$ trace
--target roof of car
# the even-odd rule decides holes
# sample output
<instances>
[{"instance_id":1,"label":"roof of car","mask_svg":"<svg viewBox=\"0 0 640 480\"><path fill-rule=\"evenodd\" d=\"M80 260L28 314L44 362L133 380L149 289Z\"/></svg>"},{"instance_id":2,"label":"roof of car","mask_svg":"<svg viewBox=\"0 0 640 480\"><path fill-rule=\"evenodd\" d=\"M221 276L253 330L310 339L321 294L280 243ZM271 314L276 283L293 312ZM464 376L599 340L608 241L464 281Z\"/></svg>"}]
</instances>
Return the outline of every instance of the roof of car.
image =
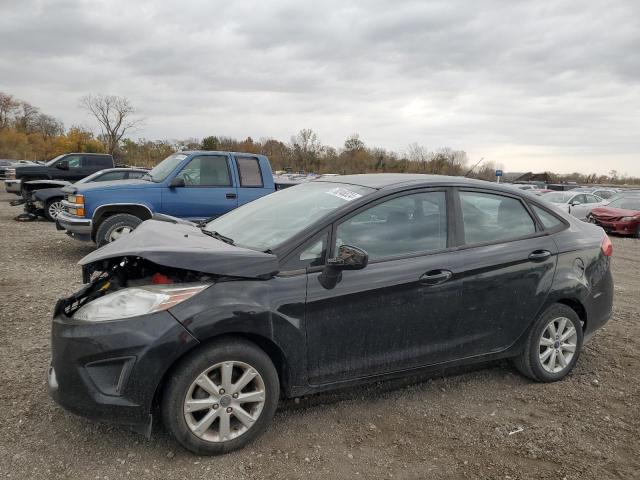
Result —
<instances>
[{"instance_id":1,"label":"roof of car","mask_svg":"<svg viewBox=\"0 0 640 480\"><path fill-rule=\"evenodd\" d=\"M319 178L313 182L323 182L340 183L363 186L378 189L393 187L409 184L465 184L483 187L498 185L495 183L461 177L440 175L422 174L388 173L379 173L377 174L364 174L344 175L327 178Z\"/></svg>"}]
</instances>

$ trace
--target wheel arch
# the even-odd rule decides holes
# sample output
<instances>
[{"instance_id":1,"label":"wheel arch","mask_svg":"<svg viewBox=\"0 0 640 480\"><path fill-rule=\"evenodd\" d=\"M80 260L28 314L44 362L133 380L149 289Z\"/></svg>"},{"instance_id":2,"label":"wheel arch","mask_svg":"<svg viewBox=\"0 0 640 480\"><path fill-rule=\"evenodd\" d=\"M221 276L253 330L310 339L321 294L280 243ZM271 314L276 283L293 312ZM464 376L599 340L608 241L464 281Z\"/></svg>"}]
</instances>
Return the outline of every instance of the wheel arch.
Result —
<instances>
[{"instance_id":1,"label":"wheel arch","mask_svg":"<svg viewBox=\"0 0 640 480\"><path fill-rule=\"evenodd\" d=\"M167 380L175 368L187 357L193 354L212 343L226 339L233 340L244 340L252 343L259 348L264 351L273 363L276 369L280 383L280 387L281 395L288 392L290 388L290 379L288 363L283 350L271 339L258 334L243 332L225 332L225 333L213 336L201 342L175 359L173 363L166 369L157 385L153 396L152 409L155 410L159 407Z\"/></svg>"},{"instance_id":2,"label":"wheel arch","mask_svg":"<svg viewBox=\"0 0 640 480\"><path fill-rule=\"evenodd\" d=\"M91 238L95 241L96 234L100 226L105 219L116 214L120 214L124 213L133 215L144 221L152 218L153 213L150 207L144 204L130 203L119 203L117 204L107 204L97 207L94 212L92 218L92 227Z\"/></svg>"},{"instance_id":3,"label":"wheel arch","mask_svg":"<svg viewBox=\"0 0 640 480\"><path fill-rule=\"evenodd\" d=\"M582 328L584 333L586 331L587 323L587 314L586 309L582 303L578 300L574 298L561 298L554 301L553 303L557 303L562 304L570 308L575 311L579 318L582 324Z\"/></svg>"}]
</instances>

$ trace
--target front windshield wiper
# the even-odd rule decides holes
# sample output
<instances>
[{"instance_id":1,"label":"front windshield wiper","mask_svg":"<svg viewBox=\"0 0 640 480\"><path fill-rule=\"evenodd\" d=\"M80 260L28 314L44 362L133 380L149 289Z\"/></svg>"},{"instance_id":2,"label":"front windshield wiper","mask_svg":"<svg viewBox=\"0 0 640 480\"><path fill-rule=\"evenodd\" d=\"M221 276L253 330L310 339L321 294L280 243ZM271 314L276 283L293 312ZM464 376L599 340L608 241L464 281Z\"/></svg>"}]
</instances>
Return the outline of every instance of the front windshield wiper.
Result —
<instances>
[{"instance_id":1,"label":"front windshield wiper","mask_svg":"<svg viewBox=\"0 0 640 480\"><path fill-rule=\"evenodd\" d=\"M200 229L204 234L217 239L231 245L234 245L234 240L219 233L215 231L211 231L207 230L204 228L200 228Z\"/></svg>"}]
</instances>

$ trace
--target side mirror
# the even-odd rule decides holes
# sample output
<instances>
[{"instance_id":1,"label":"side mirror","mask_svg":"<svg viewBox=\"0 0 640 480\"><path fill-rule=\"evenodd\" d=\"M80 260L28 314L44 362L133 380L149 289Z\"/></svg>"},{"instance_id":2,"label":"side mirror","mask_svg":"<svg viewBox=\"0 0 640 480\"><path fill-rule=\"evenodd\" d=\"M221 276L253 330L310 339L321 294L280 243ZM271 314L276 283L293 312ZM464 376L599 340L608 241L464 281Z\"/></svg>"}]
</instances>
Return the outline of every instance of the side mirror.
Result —
<instances>
[{"instance_id":1,"label":"side mirror","mask_svg":"<svg viewBox=\"0 0 640 480\"><path fill-rule=\"evenodd\" d=\"M168 186L171 188L185 187L186 186L184 178L180 177L175 177Z\"/></svg>"},{"instance_id":2,"label":"side mirror","mask_svg":"<svg viewBox=\"0 0 640 480\"><path fill-rule=\"evenodd\" d=\"M367 252L359 248L347 245L340 246L336 257L328 259L323 270L318 279L322 286L327 289L333 289L340 280L343 270L359 270L365 268L368 263L368 256Z\"/></svg>"},{"instance_id":3,"label":"side mirror","mask_svg":"<svg viewBox=\"0 0 640 480\"><path fill-rule=\"evenodd\" d=\"M56 163L56 168L63 170L69 170L69 165L68 160L64 159L62 159Z\"/></svg>"}]
</instances>

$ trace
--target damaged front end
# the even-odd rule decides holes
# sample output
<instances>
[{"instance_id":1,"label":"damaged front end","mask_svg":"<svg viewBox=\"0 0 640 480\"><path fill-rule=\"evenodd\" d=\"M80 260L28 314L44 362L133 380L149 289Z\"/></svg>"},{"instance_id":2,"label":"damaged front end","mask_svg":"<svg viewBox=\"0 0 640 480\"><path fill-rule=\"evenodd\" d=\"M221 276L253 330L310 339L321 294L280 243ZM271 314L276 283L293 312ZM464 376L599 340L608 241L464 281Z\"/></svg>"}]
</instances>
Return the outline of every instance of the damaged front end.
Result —
<instances>
[{"instance_id":1,"label":"damaged front end","mask_svg":"<svg viewBox=\"0 0 640 480\"><path fill-rule=\"evenodd\" d=\"M59 299L55 307L54 316L62 314L70 318L89 321L102 321L151 313L167 309L202 291L216 281L216 276L209 274L159 265L139 257L123 257L107 259L89 264L83 266L83 282L87 285L79 291L66 298ZM89 312L88 305L93 303L93 307Z\"/></svg>"}]
</instances>

